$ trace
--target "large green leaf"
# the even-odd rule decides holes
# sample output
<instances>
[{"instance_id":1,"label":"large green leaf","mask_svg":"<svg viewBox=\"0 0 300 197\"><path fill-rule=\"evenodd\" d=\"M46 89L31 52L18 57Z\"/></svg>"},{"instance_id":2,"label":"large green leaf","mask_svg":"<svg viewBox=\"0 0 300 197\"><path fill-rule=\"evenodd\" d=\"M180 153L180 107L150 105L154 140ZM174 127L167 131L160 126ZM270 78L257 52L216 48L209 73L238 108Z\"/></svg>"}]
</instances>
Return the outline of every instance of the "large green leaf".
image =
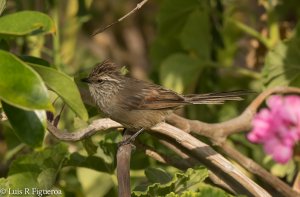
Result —
<instances>
[{"instance_id":1,"label":"large green leaf","mask_svg":"<svg viewBox=\"0 0 300 197\"><path fill-rule=\"evenodd\" d=\"M206 20L207 18L207 12L204 10L206 3L201 1L195 0L188 0L184 1L180 0L166 0L162 2L160 11L158 17L158 35L156 39L152 45L151 52L152 62L157 66L167 57L175 53L181 53L188 49L189 51L201 48L201 52L205 52L202 48L206 47L206 53L209 53L209 47L205 44L211 40L207 38L206 33L208 30L204 29L208 24ZM195 14L196 11L199 14ZM201 42L205 40L205 43Z\"/></svg>"},{"instance_id":2,"label":"large green leaf","mask_svg":"<svg viewBox=\"0 0 300 197\"><path fill-rule=\"evenodd\" d=\"M47 89L40 76L30 67L12 54L5 51L0 50L0 99L1 99L10 104L23 109L48 109L52 110L53 108L50 102Z\"/></svg>"},{"instance_id":3,"label":"large green leaf","mask_svg":"<svg viewBox=\"0 0 300 197\"><path fill-rule=\"evenodd\" d=\"M35 71L38 72L48 87L59 95L72 110L80 117L85 120L89 119L88 118L88 114L84 105L81 99L81 97L77 87L74 81L69 76L54 69L47 67L34 64L30 64Z\"/></svg>"},{"instance_id":4,"label":"large green leaf","mask_svg":"<svg viewBox=\"0 0 300 197\"><path fill-rule=\"evenodd\" d=\"M208 9L195 9L189 16L180 34L180 41L183 48L188 51L196 53L199 59L208 61L211 57L212 36L211 31L209 14Z\"/></svg>"},{"instance_id":5,"label":"large green leaf","mask_svg":"<svg viewBox=\"0 0 300 197\"><path fill-rule=\"evenodd\" d=\"M68 154L66 147L60 144L38 152L35 152L25 156L19 158L13 161L10 167L7 179L12 189L34 188L43 189L51 189L55 181L59 171L63 166L63 162Z\"/></svg>"},{"instance_id":6,"label":"large green leaf","mask_svg":"<svg viewBox=\"0 0 300 197\"><path fill-rule=\"evenodd\" d=\"M194 58L192 58L184 54L174 54L165 59L162 64L160 72L160 79L162 83L165 87L169 88L177 92L181 93L183 92L185 87L191 87L197 80L202 69L201 61L198 60Z\"/></svg>"},{"instance_id":7,"label":"large green leaf","mask_svg":"<svg viewBox=\"0 0 300 197\"><path fill-rule=\"evenodd\" d=\"M53 20L47 15L43 13L34 11L22 11L20 12L19 12L4 16L0 18L0 36L20 36L31 35L47 33L54 33L55 31L55 26Z\"/></svg>"},{"instance_id":8,"label":"large green leaf","mask_svg":"<svg viewBox=\"0 0 300 197\"><path fill-rule=\"evenodd\" d=\"M2 106L15 133L19 138L21 141L33 147L37 147L41 146L44 138L45 129L46 125L46 114L44 110L39 110L29 111L14 107L4 102L2 102Z\"/></svg>"},{"instance_id":9,"label":"large green leaf","mask_svg":"<svg viewBox=\"0 0 300 197\"><path fill-rule=\"evenodd\" d=\"M180 33L181 30L188 17L193 10L198 8L200 6L201 8L201 2L197 0L184 0L186 1L178 0L165 0L167 1L163 1L158 17L159 33L163 36L173 36L179 33Z\"/></svg>"},{"instance_id":10,"label":"large green leaf","mask_svg":"<svg viewBox=\"0 0 300 197\"><path fill-rule=\"evenodd\" d=\"M273 50L268 53L265 60L265 65L263 71L263 82L266 87L283 86L300 86L300 63L299 65L300 59L300 39L296 37L288 41L279 43L278 43Z\"/></svg>"},{"instance_id":11,"label":"large green leaf","mask_svg":"<svg viewBox=\"0 0 300 197\"><path fill-rule=\"evenodd\" d=\"M208 171L205 167L201 166L198 167L194 169L190 168L184 173L176 173L172 180L171 180L166 183L160 184L162 183L154 183L140 187L135 188L135 191L133 191L132 196L146 197L147 196L165 196L171 192L180 193L187 190L193 191L197 191L201 189L199 187L202 183L208 176ZM154 174L157 174L158 170L157 172L156 170ZM148 172L148 174L153 174L153 173ZM154 180L153 176L151 179Z\"/></svg>"}]
</instances>

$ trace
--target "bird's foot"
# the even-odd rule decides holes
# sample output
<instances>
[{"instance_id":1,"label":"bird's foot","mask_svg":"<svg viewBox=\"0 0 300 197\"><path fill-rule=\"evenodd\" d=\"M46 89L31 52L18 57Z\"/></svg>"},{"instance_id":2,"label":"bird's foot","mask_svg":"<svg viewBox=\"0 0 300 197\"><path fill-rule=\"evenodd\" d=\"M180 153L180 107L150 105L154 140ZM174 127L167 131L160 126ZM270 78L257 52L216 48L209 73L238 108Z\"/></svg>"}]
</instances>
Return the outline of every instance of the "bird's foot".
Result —
<instances>
[{"instance_id":1,"label":"bird's foot","mask_svg":"<svg viewBox=\"0 0 300 197\"><path fill-rule=\"evenodd\" d=\"M144 129L143 127L142 129L141 129L128 138L118 143L118 148L125 145L129 144L133 144L131 143L134 142L136 137L140 134L141 134Z\"/></svg>"}]
</instances>

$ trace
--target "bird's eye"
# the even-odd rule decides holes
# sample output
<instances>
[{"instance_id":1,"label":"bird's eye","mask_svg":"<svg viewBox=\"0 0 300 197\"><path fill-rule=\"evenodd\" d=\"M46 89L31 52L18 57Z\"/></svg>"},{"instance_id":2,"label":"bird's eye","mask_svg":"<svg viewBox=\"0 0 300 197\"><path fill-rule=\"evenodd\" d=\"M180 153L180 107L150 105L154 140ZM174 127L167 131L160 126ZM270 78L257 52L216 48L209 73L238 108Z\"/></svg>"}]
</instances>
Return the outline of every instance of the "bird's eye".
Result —
<instances>
[{"instance_id":1,"label":"bird's eye","mask_svg":"<svg viewBox=\"0 0 300 197\"><path fill-rule=\"evenodd\" d=\"M103 82L103 80L99 79L96 81L99 83Z\"/></svg>"}]
</instances>

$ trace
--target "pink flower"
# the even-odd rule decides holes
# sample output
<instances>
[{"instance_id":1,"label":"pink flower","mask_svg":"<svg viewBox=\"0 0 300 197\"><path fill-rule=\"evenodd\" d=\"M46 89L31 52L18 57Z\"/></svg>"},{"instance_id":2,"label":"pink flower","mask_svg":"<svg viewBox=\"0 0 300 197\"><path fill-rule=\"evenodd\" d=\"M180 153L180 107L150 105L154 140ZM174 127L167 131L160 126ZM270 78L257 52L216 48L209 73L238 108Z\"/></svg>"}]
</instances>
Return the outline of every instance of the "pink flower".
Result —
<instances>
[{"instance_id":1,"label":"pink flower","mask_svg":"<svg viewBox=\"0 0 300 197\"><path fill-rule=\"evenodd\" d=\"M271 155L274 160L280 163L284 163L288 162L291 158L293 154L293 148L300 138L300 97L295 95L285 96L286 97L278 96L272 96L267 100L267 104L268 108L263 108L260 112L256 114L253 120L253 129L247 136L250 142L263 144L264 150L266 153Z\"/></svg>"}]
</instances>

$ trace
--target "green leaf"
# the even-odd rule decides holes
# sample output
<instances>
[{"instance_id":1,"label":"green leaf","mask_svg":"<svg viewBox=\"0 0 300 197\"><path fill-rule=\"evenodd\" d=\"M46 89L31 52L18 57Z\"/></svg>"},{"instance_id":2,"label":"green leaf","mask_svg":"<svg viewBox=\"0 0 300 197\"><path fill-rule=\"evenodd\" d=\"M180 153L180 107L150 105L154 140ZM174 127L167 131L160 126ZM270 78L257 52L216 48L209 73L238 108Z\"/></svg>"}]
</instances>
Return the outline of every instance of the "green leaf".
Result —
<instances>
[{"instance_id":1,"label":"green leaf","mask_svg":"<svg viewBox=\"0 0 300 197\"><path fill-rule=\"evenodd\" d=\"M78 153L72 153L68 161L66 163L67 166L70 166L83 167L95 170L100 172L113 173L115 168L114 164L108 163L101 158L96 156L88 156L88 157L81 155Z\"/></svg>"},{"instance_id":2,"label":"green leaf","mask_svg":"<svg viewBox=\"0 0 300 197\"><path fill-rule=\"evenodd\" d=\"M78 89L75 83L72 78L63 73L51 68L34 64L30 64L35 71L38 72L48 87L59 95L72 110L80 117L84 120L88 120L88 114L86 109L81 99L81 97Z\"/></svg>"},{"instance_id":3,"label":"green leaf","mask_svg":"<svg viewBox=\"0 0 300 197\"><path fill-rule=\"evenodd\" d=\"M112 196L107 194L115 185L115 184L111 175L105 173L101 173L85 168L78 168L76 169L78 180L80 181L84 196L86 197L105 196Z\"/></svg>"},{"instance_id":4,"label":"green leaf","mask_svg":"<svg viewBox=\"0 0 300 197\"><path fill-rule=\"evenodd\" d=\"M115 186L115 184L111 175L103 173L96 172L92 170L84 168L77 168L77 174L83 190L84 196L88 197L103 196L111 196L106 194ZM98 186L100 185L101 187Z\"/></svg>"},{"instance_id":5,"label":"green leaf","mask_svg":"<svg viewBox=\"0 0 300 197\"><path fill-rule=\"evenodd\" d=\"M165 195L172 193L170 192L180 193L183 191L189 190L194 191L198 190L200 185L208 176L208 171L205 167L201 166L199 166L194 169L190 168L184 173L176 173L172 180L166 183L162 184L158 183L154 183L147 186L144 191L137 191L138 187L133 191L132 196L146 197L147 196L167 196ZM140 187L141 189L144 187Z\"/></svg>"},{"instance_id":6,"label":"green leaf","mask_svg":"<svg viewBox=\"0 0 300 197\"><path fill-rule=\"evenodd\" d=\"M2 102L2 106L15 133L19 138L21 141L33 147L37 147L41 146L44 138L44 136L46 125L46 114L44 110L40 110L28 111L12 106L4 102Z\"/></svg>"},{"instance_id":7,"label":"green leaf","mask_svg":"<svg viewBox=\"0 0 300 197\"><path fill-rule=\"evenodd\" d=\"M9 125L9 122L2 122L1 125L2 132L4 137L7 148L6 153L6 157L5 155L6 159L8 154L9 155L12 152L9 152L15 149L15 148L19 146L19 145L24 146L21 141L19 137L15 134L15 132L12 127L10 123Z\"/></svg>"},{"instance_id":8,"label":"green leaf","mask_svg":"<svg viewBox=\"0 0 300 197\"><path fill-rule=\"evenodd\" d=\"M29 110L32 109L45 109L54 110L50 102L47 89L39 75L31 68L12 54L5 51L0 50L0 99L1 99L10 104L20 108Z\"/></svg>"},{"instance_id":9,"label":"green leaf","mask_svg":"<svg viewBox=\"0 0 300 197\"><path fill-rule=\"evenodd\" d=\"M292 182L293 178L294 178L296 173L298 172L296 168L296 163L292 160L285 164L279 164L277 163L272 166L270 170L272 174L278 177L282 178L287 177L289 182Z\"/></svg>"},{"instance_id":10,"label":"green leaf","mask_svg":"<svg viewBox=\"0 0 300 197\"><path fill-rule=\"evenodd\" d=\"M202 40L199 36L206 34L207 30L202 30L198 23L206 20L197 18L195 22L191 13L197 11L206 5L206 2L202 3L202 1L194 0L188 0L184 1L180 0L166 0L162 2L160 11L158 17L158 35L156 39L152 45L151 52L151 58L154 64L155 65L159 65L164 59L172 54L177 53L183 53L185 48L189 50L191 49L190 46L186 46L182 47L182 44L186 38L190 40L197 39L192 41L194 46L195 46L200 39L200 41L206 39L206 35ZM191 37L187 38L182 32L190 34L186 36L189 36L197 34L196 37ZM192 23L197 23L195 28ZM205 44L201 47L207 47ZM201 32L198 32L199 28L200 28ZM198 48L202 44L199 44ZM207 51L209 52L209 48Z\"/></svg>"},{"instance_id":11,"label":"green leaf","mask_svg":"<svg viewBox=\"0 0 300 197\"><path fill-rule=\"evenodd\" d=\"M171 181L172 179L172 177L167 173L163 170L159 168L148 168L145 170L145 174L148 179L151 183L159 183L164 184Z\"/></svg>"},{"instance_id":12,"label":"green leaf","mask_svg":"<svg viewBox=\"0 0 300 197\"><path fill-rule=\"evenodd\" d=\"M199 59L204 60L209 60L211 56L211 52L212 38L209 15L208 8L202 10L198 9L194 10L189 16L184 26L180 35L180 40L181 44L185 50L195 52L199 58Z\"/></svg>"},{"instance_id":13,"label":"green leaf","mask_svg":"<svg viewBox=\"0 0 300 197\"><path fill-rule=\"evenodd\" d=\"M231 197L233 196L227 193L221 189L204 183L201 183L199 188L197 197L205 197L209 196L218 197ZM182 196L181 194L181 197L186 197L193 196L189 194L193 192L184 192Z\"/></svg>"},{"instance_id":14,"label":"green leaf","mask_svg":"<svg viewBox=\"0 0 300 197\"><path fill-rule=\"evenodd\" d=\"M181 30L187 19L187 18L193 10L199 8L197 7L201 6L201 2L197 0L184 0L186 1L178 0L165 0L161 6L161 8L158 17L159 33L163 36L167 37L169 36L173 36L179 33Z\"/></svg>"},{"instance_id":15,"label":"green leaf","mask_svg":"<svg viewBox=\"0 0 300 197\"><path fill-rule=\"evenodd\" d=\"M0 178L0 187L1 197L12 197L11 193L10 195L9 193L9 189L11 189L11 185L8 180L4 178Z\"/></svg>"},{"instance_id":16,"label":"green leaf","mask_svg":"<svg viewBox=\"0 0 300 197\"><path fill-rule=\"evenodd\" d=\"M23 60L25 62L35 64L44 66L48 67L52 67L51 66L49 62L45 60L34 56L23 55L22 54L19 58Z\"/></svg>"},{"instance_id":17,"label":"green leaf","mask_svg":"<svg viewBox=\"0 0 300 197\"><path fill-rule=\"evenodd\" d=\"M50 189L53 187L54 183L60 169L61 169L63 162L68 154L66 147L60 144L38 152L35 152L25 156L18 158L12 162L8 175L8 180L11 185L11 189L29 188Z\"/></svg>"},{"instance_id":18,"label":"green leaf","mask_svg":"<svg viewBox=\"0 0 300 197\"><path fill-rule=\"evenodd\" d=\"M196 192L192 191L186 191L184 192L180 195L176 194L173 192L172 192L165 196L167 197L205 197L209 196L218 197L228 197L233 196L218 188L210 186L206 184L202 184L201 187L200 191Z\"/></svg>"},{"instance_id":19,"label":"green leaf","mask_svg":"<svg viewBox=\"0 0 300 197\"><path fill-rule=\"evenodd\" d=\"M6 7L6 0L0 0L0 16L5 9Z\"/></svg>"},{"instance_id":20,"label":"green leaf","mask_svg":"<svg viewBox=\"0 0 300 197\"><path fill-rule=\"evenodd\" d=\"M199 60L191 58L188 56L184 54L174 54L165 59L162 64L160 72L160 79L163 85L164 86L173 90L177 92L182 93L183 92L185 87L191 87L197 80L197 79L201 72L202 68L201 62Z\"/></svg>"},{"instance_id":21,"label":"green leaf","mask_svg":"<svg viewBox=\"0 0 300 197\"><path fill-rule=\"evenodd\" d=\"M82 142L85 149L89 156L91 156L97 153L97 148L98 148L93 142L91 138L87 138L88 139L84 139Z\"/></svg>"},{"instance_id":22,"label":"green leaf","mask_svg":"<svg viewBox=\"0 0 300 197\"><path fill-rule=\"evenodd\" d=\"M54 33L55 31L55 25L52 19L47 15L43 13L34 11L22 11L20 12L19 12L4 16L0 18L0 36L19 36L32 35L48 33Z\"/></svg>"},{"instance_id":23,"label":"green leaf","mask_svg":"<svg viewBox=\"0 0 300 197\"><path fill-rule=\"evenodd\" d=\"M288 41L279 43L275 46L273 50L269 51L267 55L265 60L265 64L264 68L262 72L263 76L263 82L266 87L283 86L300 86L300 64L299 66L300 58L300 39L296 37Z\"/></svg>"},{"instance_id":24,"label":"green leaf","mask_svg":"<svg viewBox=\"0 0 300 197\"><path fill-rule=\"evenodd\" d=\"M184 53L184 51L182 48L181 44L178 40L178 39L168 37L168 38L161 37L157 37L157 38L152 45L150 53L152 61L155 66L159 66L164 59L172 54L177 53Z\"/></svg>"}]
</instances>

